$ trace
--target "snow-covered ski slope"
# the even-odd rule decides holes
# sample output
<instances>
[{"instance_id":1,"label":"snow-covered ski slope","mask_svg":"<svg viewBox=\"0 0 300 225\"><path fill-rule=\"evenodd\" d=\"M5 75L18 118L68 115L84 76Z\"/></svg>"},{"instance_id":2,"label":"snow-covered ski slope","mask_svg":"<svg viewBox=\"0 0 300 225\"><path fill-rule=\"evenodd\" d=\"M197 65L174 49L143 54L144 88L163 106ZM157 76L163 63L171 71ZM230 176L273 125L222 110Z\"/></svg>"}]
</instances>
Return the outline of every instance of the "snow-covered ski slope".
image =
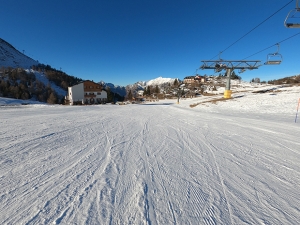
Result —
<instances>
[{"instance_id":1,"label":"snow-covered ski slope","mask_svg":"<svg viewBox=\"0 0 300 225\"><path fill-rule=\"evenodd\" d=\"M33 65L37 65L38 63L38 61L36 61L22 53L16 49L10 44L4 40L0 38L0 59L1 67L23 68L29 68Z\"/></svg>"},{"instance_id":2,"label":"snow-covered ski slope","mask_svg":"<svg viewBox=\"0 0 300 225\"><path fill-rule=\"evenodd\" d=\"M63 90L61 87L57 86L54 82L50 82L46 75L42 72L39 72L31 69L29 70L25 70L29 73L30 72L34 74L37 80L38 80L44 84L46 87L49 84L54 91L59 95L57 96L65 96L67 95L67 91Z\"/></svg>"},{"instance_id":3,"label":"snow-covered ski slope","mask_svg":"<svg viewBox=\"0 0 300 225\"><path fill-rule=\"evenodd\" d=\"M0 107L0 224L178 224L202 224L206 225L221 224L300 224L300 121L294 122L298 100L300 96L300 87L283 89L279 92L256 94L248 92L234 93L235 98L217 103L204 103L190 109L189 104L208 100L218 96L181 100L180 104L176 104L176 100L167 100L138 105L62 106L36 105Z\"/></svg>"}]
</instances>

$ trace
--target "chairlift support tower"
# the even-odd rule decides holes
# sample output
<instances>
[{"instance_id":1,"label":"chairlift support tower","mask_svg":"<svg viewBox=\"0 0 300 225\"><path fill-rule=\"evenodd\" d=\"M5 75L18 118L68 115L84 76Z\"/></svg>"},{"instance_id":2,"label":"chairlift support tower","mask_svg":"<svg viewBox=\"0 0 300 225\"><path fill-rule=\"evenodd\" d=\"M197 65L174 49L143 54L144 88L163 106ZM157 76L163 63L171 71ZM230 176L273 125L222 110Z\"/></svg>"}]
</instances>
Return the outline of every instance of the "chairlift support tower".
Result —
<instances>
[{"instance_id":1,"label":"chairlift support tower","mask_svg":"<svg viewBox=\"0 0 300 225\"><path fill-rule=\"evenodd\" d=\"M231 94L232 92L230 89L231 81L230 77L235 68L241 71L249 70L258 69L259 66L261 66L261 61L259 60L254 60L250 61L244 60L224 60L218 59L220 60L206 60L200 61L204 64L199 68L204 69L214 69L216 73L217 72L221 72L222 70L226 70L226 74L227 78L226 86L224 94L224 98L231 98Z\"/></svg>"}]
</instances>

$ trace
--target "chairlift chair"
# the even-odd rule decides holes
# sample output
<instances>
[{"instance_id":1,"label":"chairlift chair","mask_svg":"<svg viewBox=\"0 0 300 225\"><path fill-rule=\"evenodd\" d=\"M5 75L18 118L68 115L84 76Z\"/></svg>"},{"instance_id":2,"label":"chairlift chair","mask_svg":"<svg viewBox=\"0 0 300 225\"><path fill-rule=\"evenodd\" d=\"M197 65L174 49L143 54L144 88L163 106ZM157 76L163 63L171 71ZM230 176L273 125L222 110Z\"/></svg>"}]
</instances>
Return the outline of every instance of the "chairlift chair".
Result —
<instances>
[{"instance_id":1,"label":"chairlift chair","mask_svg":"<svg viewBox=\"0 0 300 225\"><path fill-rule=\"evenodd\" d=\"M267 57L267 61L263 64L268 65L280 65L282 61L282 55L278 53L279 51L279 44L277 44L278 49L277 52L268 54Z\"/></svg>"},{"instance_id":2,"label":"chairlift chair","mask_svg":"<svg viewBox=\"0 0 300 225\"><path fill-rule=\"evenodd\" d=\"M220 63L216 63L215 66L215 72L218 72L222 71L222 70L227 68L226 64Z\"/></svg>"},{"instance_id":3,"label":"chairlift chair","mask_svg":"<svg viewBox=\"0 0 300 225\"><path fill-rule=\"evenodd\" d=\"M219 54L219 62L215 64L215 70L216 74L217 72L221 72L224 68L225 70L226 65L225 65L221 63L223 60L224 59L221 59L222 50Z\"/></svg>"},{"instance_id":4,"label":"chairlift chair","mask_svg":"<svg viewBox=\"0 0 300 225\"><path fill-rule=\"evenodd\" d=\"M300 15L299 0L297 0L296 4L296 8L290 11L287 16L284 22L285 27L290 28L300 28Z\"/></svg>"},{"instance_id":5,"label":"chairlift chair","mask_svg":"<svg viewBox=\"0 0 300 225\"><path fill-rule=\"evenodd\" d=\"M242 73L246 71L247 70L243 68L239 70L238 73Z\"/></svg>"}]
</instances>

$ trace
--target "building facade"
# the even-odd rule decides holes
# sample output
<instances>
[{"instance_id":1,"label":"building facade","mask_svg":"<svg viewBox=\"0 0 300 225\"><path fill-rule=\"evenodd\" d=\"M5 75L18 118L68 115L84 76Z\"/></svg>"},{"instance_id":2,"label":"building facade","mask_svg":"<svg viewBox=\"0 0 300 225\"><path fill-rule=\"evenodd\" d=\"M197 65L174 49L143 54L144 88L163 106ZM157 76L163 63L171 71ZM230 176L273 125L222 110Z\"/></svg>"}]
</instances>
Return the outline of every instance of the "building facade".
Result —
<instances>
[{"instance_id":1,"label":"building facade","mask_svg":"<svg viewBox=\"0 0 300 225\"><path fill-rule=\"evenodd\" d=\"M205 77L201 76L197 74L196 76L188 76L184 78L183 82L187 84L202 83L206 82L205 81Z\"/></svg>"},{"instance_id":2,"label":"building facade","mask_svg":"<svg viewBox=\"0 0 300 225\"><path fill-rule=\"evenodd\" d=\"M92 81L87 80L71 87L68 87L68 95L66 96L66 100L67 104L73 105L76 104L97 104L106 103L107 101L107 93L104 89L103 91L102 85L99 84Z\"/></svg>"}]
</instances>

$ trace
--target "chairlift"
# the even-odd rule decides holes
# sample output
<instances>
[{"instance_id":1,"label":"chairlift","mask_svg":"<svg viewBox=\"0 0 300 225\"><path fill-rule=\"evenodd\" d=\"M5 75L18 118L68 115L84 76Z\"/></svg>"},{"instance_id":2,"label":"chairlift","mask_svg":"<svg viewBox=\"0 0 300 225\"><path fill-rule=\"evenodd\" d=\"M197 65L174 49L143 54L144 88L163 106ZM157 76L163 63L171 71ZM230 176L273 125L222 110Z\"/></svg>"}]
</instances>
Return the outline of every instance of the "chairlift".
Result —
<instances>
[{"instance_id":1,"label":"chairlift","mask_svg":"<svg viewBox=\"0 0 300 225\"><path fill-rule=\"evenodd\" d=\"M290 28L300 28L300 15L299 0L297 0L296 4L296 8L290 11L287 16L284 22L285 27Z\"/></svg>"},{"instance_id":2,"label":"chairlift","mask_svg":"<svg viewBox=\"0 0 300 225\"><path fill-rule=\"evenodd\" d=\"M226 66L226 65L221 64L217 63L215 66L215 72L220 72L227 67Z\"/></svg>"},{"instance_id":3,"label":"chairlift","mask_svg":"<svg viewBox=\"0 0 300 225\"><path fill-rule=\"evenodd\" d=\"M223 62L223 58L222 60L221 57L222 52L223 51L219 52L219 59L217 63L216 61L215 68L215 73L220 72L224 69L226 69L226 64L221 63Z\"/></svg>"},{"instance_id":4,"label":"chairlift","mask_svg":"<svg viewBox=\"0 0 300 225\"><path fill-rule=\"evenodd\" d=\"M268 65L280 65L282 61L282 55L278 53L279 51L279 44L276 44L278 48L277 52L268 54L267 57L267 61L263 64Z\"/></svg>"},{"instance_id":5,"label":"chairlift","mask_svg":"<svg viewBox=\"0 0 300 225\"><path fill-rule=\"evenodd\" d=\"M217 64L216 62L215 68L215 72L219 72L223 70L223 64L221 63L219 63L223 61L223 59L221 59L221 56L222 52L223 51L219 52L219 61Z\"/></svg>"},{"instance_id":6,"label":"chairlift","mask_svg":"<svg viewBox=\"0 0 300 225\"><path fill-rule=\"evenodd\" d=\"M242 73L246 71L246 69L244 68L240 69L239 69L238 73Z\"/></svg>"}]
</instances>

